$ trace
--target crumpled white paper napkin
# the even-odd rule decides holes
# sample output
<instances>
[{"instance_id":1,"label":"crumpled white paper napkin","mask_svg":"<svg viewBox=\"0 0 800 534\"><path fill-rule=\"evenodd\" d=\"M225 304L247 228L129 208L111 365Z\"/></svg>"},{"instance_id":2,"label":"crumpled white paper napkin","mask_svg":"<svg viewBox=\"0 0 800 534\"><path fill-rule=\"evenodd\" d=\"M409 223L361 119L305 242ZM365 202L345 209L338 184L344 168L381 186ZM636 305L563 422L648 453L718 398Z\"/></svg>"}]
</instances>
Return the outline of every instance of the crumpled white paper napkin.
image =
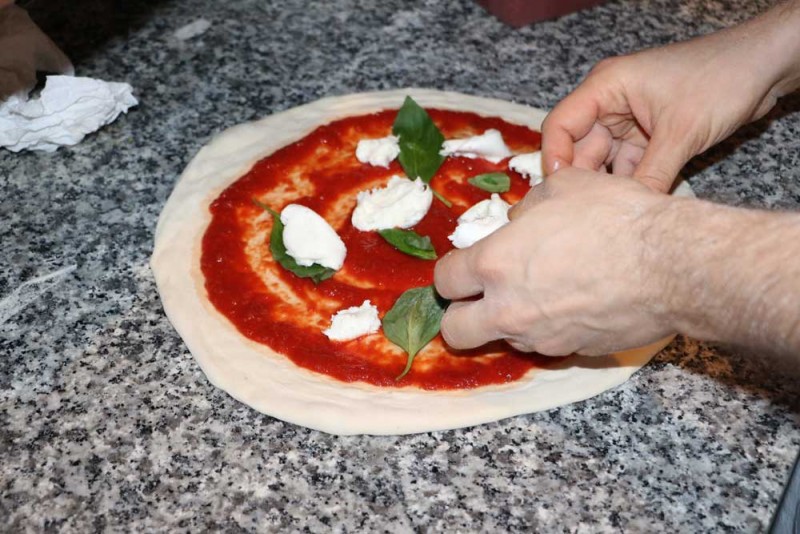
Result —
<instances>
[{"instance_id":1,"label":"crumpled white paper napkin","mask_svg":"<svg viewBox=\"0 0 800 534\"><path fill-rule=\"evenodd\" d=\"M45 86L38 98L30 99L24 96L14 95L0 105L0 146L15 152L27 149L53 152L60 146L77 144L87 135L112 122L122 113L138 103L129 84L109 82L85 77L61 76L47 76Z\"/></svg>"}]
</instances>

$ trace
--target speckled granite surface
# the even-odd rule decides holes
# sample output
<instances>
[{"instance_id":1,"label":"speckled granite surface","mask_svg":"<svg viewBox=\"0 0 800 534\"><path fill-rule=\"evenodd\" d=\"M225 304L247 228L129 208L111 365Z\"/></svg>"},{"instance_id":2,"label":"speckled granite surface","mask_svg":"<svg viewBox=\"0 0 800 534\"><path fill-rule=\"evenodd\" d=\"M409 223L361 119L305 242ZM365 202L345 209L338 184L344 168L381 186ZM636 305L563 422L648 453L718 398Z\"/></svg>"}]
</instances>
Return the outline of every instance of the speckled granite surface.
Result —
<instances>
[{"instance_id":1,"label":"speckled granite surface","mask_svg":"<svg viewBox=\"0 0 800 534\"><path fill-rule=\"evenodd\" d=\"M617 1L589 11L515 31L503 26L470 0L375 2L380 8L351 0L303 2L181 0L156 2L72 2L71 13L47 13L49 3L33 2L32 12L73 57L79 74L132 83L141 104L129 114L77 146L49 154L0 152L0 475L0 531L204 530L407 531L756 531L766 529L800 442L797 365L777 366L771 358L679 339L624 386L580 404L469 429L405 437L334 437L286 424L248 409L209 384L164 316L148 265L156 218L183 166L210 137L228 126L332 94L417 85L510 99L546 108L558 102L600 58L703 33L745 19L767 4L749 0ZM690 165L687 173L700 196L731 204L796 209L800 204L800 98L786 99L770 117ZM181 43L173 31L201 17L212 23L206 33Z\"/></svg>"}]
</instances>

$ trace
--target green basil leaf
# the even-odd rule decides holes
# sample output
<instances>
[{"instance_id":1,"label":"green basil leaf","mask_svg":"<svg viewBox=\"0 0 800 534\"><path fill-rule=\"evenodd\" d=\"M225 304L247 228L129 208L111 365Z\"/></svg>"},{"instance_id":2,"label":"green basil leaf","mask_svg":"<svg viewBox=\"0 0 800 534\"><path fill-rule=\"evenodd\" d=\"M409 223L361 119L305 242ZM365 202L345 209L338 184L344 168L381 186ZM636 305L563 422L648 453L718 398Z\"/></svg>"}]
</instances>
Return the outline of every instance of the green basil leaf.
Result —
<instances>
[{"instance_id":1,"label":"green basil leaf","mask_svg":"<svg viewBox=\"0 0 800 534\"><path fill-rule=\"evenodd\" d=\"M429 183L443 162L445 157L439 154L444 140L444 136L424 109L417 104L412 98L407 96L395 119L392 130L393 134L399 137L400 152L398 159L406 174L412 180L420 177L425 183Z\"/></svg>"},{"instance_id":2,"label":"green basil leaf","mask_svg":"<svg viewBox=\"0 0 800 534\"><path fill-rule=\"evenodd\" d=\"M385 315L382 321L382 328L387 338L405 351L408 355L406 367L396 380L401 379L410 371L415 355L439 333L441 321L445 310L449 302L439 296L435 291L434 285L409 289L401 295L390 310Z\"/></svg>"},{"instance_id":3,"label":"green basil leaf","mask_svg":"<svg viewBox=\"0 0 800 534\"><path fill-rule=\"evenodd\" d=\"M468 179L468 183L478 188L491 193L503 193L510 190L510 178L507 174L499 172L491 173L478 175Z\"/></svg>"},{"instance_id":4,"label":"green basil leaf","mask_svg":"<svg viewBox=\"0 0 800 534\"><path fill-rule=\"evenodd\" d=\"M331 277L335 274L335 270L315 263L309 266L300 266L292 256L288 254L284 244L283 237L284 225L280 219L280 215L265 204L253 199L254 204L268 212L272 217L273 221L273 225L270 237L270 250L274 259L285 269L302 278L309 278L316 284Z\"/></svg>"},{"instance_id":5,"label":"green basil leaf","mask_svg":"<svg viewBox=\"0 0 800 534\"><path fill-rule=\"evenodd\" d=\"M412 256L427 260L433 260L437 259L437 255L429 237L420 235L413 231L393 228L393 229L380 230L378 233L390 244L399 251Z\"/></svg>"}]
</instances>

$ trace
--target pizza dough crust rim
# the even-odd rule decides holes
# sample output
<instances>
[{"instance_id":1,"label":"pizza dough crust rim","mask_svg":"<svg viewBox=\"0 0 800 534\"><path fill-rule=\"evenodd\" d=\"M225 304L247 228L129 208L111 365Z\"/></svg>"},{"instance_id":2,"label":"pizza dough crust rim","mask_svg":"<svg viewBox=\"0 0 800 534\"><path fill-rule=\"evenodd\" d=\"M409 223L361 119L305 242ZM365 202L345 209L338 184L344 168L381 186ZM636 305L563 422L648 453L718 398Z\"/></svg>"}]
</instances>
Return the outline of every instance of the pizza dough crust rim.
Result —
<instances>
[{"instance_id":1,"label":"pizza dough crust rim","mask_svg":"<svg viewBox=\"0 0 800 534\"><path fill-rule=\"evenodd\" d=\"M544 410L587 399L622 384L671 341L671 337L642 348L602 357L569 357L558 369L534 370L523 379L510 384L457 391L427 391L416 388L382 388L363 383L344 383L296 366L289 359L246 338L207 301L199 267L200 241L211 218L207 207L223 189L247 172L255 162L312 132L316 127L338 119L388 109L398 109L408 94L424 107L469 111L540 129L547 112L507 101L427 89L406 89L329 97L225 130L200 150L181 175L158 220L151 265L166 314L212 383L255 410L288 422L334 434L397 435L460 428ZM677 192L693 196L686 184Z\"/></svg>"}]
</instances>

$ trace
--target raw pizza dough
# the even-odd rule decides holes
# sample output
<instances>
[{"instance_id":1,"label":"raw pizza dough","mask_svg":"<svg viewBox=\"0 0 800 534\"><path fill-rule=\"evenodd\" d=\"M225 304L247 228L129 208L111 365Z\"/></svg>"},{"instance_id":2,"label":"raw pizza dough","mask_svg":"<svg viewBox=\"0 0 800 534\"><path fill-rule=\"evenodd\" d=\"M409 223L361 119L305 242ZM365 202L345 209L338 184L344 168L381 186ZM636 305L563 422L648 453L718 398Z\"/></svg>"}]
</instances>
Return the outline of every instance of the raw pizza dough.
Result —
<instances>
[{"instance_id":1,"label":"raw pizza dough","mask_svg":"<svg viewBox=\"0 0 800 534\"><path fill-rule=\"evenodd\" d=\"M344 383L296 366L287 358L244 337L207 301L199 261L201 239L210 220L208 207L221 191L249 170L255 162L286 145L300 139L319 126L341 118L388 109L398 109L408 94L423 107L468 111L539 129L547 112L500 100L422 89L407 89L327 98L228 129L202 148L184 171L159 218L151 263L165 312L211 382L240 401L261 412L292 423L334 434L407 434L464 427L551 408L586 399L621 384L670 342L671 337L643 348L601 357L567 357L557 369L534 369L525 378L510 384L455 391L427 391L412 387L384 388L361 383ZM693 195L687 185L680 186L678 194Z\"/></svg>"}]
</instances>

